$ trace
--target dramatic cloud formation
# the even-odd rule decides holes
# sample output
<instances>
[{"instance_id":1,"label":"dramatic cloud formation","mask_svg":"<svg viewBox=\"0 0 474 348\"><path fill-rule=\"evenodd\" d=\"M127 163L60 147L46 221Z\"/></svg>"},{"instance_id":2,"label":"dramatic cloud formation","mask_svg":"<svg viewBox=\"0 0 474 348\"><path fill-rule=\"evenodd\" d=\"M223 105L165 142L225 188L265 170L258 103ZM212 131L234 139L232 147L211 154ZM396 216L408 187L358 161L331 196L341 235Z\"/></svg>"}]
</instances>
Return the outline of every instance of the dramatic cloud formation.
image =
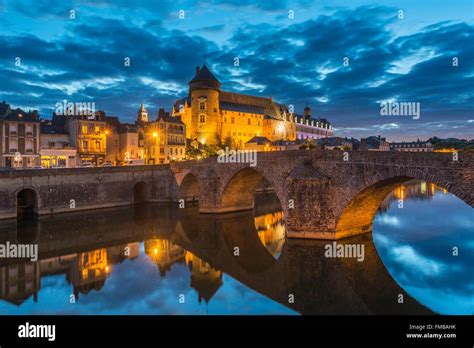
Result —
<instances>
[{"instance_id":1,"label":"dramatic cloud formation","mask_svg":"<svg viewBox=\"0 0 474 348\"><path fill-rule=\"evenodd\" d=\"M435 13L425 5L410 5L404 0L387 2L389 6L377 6L365 1L355 1L352 8L338 7L339 1L330 2L337 6L325 7L306 0L253 1L215 0L205 2L187 1L101 1L50 2L8 1L0 6L3 22L0 39L2 50L0 57L0 98L17 107L40 109L42 117L49 117L56 102L63 100L93 101L108 114L118 116L127 121L133 121L140 103L144 102L154 112L161 106L169 109L174 101L187 93L187 83L193 75L195 66L206 60L223 84L224 89L274 98L287 104L293 104L299 113L307 103L312 106L315 116L328 117L340 135L357 136L384 134L390 139L425 138L434 135L472 138L474 128L472 107L474 103L474 26L469 17L469 1L461 1ZM380 116L380 101L420 102L422 116L417 121L407 116ZM124 60L130 57L130 66L124 66ZM233 65L237 57L240 66Z\"/></svg>"}]
</instances>

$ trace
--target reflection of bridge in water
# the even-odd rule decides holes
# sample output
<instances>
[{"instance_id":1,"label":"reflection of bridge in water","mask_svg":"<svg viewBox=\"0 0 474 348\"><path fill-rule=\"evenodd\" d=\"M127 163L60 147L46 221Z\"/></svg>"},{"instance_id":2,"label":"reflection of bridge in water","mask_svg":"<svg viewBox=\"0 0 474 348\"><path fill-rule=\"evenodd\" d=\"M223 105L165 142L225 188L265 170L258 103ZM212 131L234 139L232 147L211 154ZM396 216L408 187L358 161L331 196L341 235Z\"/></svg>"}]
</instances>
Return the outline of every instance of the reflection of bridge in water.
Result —
<instances>
[{"instance_id":1,"label":"reflection of bridge in water","mask_svg":"<svg viewBox=\"0 0 474 348\"><path fill-rule=\"evenodd\" d=\"M370 235L364 235L345 240L340 243L362 243L365 247L365 261L360 263L355 259L333 259L324 257L324 241L287 241L283 246L284 230L281 224L282 214L278 209L264 206L265 214L259 212L259 204L253 212L244 212L221 215L202 215L195 209L177 209L154 205L148 205L134 209L122 208L96 213L80 213L63 216L57 216L53 219L40 218L37 223L16 226L16 222L6 223L0 227L0 242L39 243L39 261L35 263L12 260L5 260L0 263L0 298L18 304L32 295L36 297L41 285L40 277L48 274L65 273L77 294L101 289L115 263L138 256L138 241L145 240L145 251L150 258L163 268L162 273L175 262L185 262L192 270L191 287L198 289L199 296L208 301L222 283L222 271L259 293L303 314L426 314L431 312L413 299L400 288L388 273L377 254ZM16 275L17 289L13 291L8 281L12 274ZM398 303L398 294L404 294L404 303Z\"/></svg>"}]
</instances>

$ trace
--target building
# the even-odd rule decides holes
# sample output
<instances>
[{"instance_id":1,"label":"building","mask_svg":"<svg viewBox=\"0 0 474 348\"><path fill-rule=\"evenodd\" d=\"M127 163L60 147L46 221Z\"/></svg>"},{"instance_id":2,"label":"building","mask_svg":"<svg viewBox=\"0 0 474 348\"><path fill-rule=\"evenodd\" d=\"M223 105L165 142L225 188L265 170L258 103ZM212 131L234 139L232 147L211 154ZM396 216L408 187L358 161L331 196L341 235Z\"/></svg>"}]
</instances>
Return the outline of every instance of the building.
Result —
<instances>
[{"instance_id":1,"label":"building","mask_svg":"<svg viewBox=\"0 0 474 348\"><path fill-rule=\"evenodd\" d=\"M64 119L59 118L53 114L53 120L43 120L41 123L40 146L41 166L45 168L66 167L75 167L77 163L77 152L76 148L70 146L70 136L65 127Z\"/></svg>"},{"instance_id":2,"label":"building","mask_svg":"<svg viewBox=\"0 0 474 348\"><path fill-rule=\"evenodd\" d=\"M99 165L105 162L106 154L106 125L105 114L102 110L89 115L66 115L56 116L64 118L65 126L66 131L70 134L70 145L77 149L78 159L78 164L86 162L90 162L96 165Z\"/></svg>"},{"instance_id":3,"label":"building","mask_svg":"<svg viewBox=\"0 0 474 348\"><path fill-rule=\"evenodd\" d=\"M329 137L327 138L322 138L317 141L318 144L323 146L325 148L323 149L334 150L352 150L353 148L353 142L351 139L339 137Z\"/></svg>"},{"instance_id":4,"label":"building","mask_svg":"<svg viewBox=\"0 0 474 348\"><path fill-rule=\"evenodd\" d=\"M4 100L0 105L0 129L1 167L18 168L22 168L39 166L40 162L40 119L37 110L26 112L18 108L13 111L8 104Z\"/></svg>"},{"instance_id":5,"label":"building","mask_svg":"<svg viewBox=\"0 0 474 348\"><path fill-rule=\"evenodd\" d=\"M380 136L370 136L366 138L361 138L360 145L357 150L364 151L390 151L390 145L386 140L386 138L384 138L379 135Z\"/></svg>"},{"instance_id":6,"label":"building","mask_svg":"<svg viewBox=\"0 0 474 348\"><path fill-rule=\"evenodd\" d=\"M318 139L326 137L331 137L333 134L332 126L327 120L323 118L313 119L311 115L311 108L308 106L306 106L303 115L295 115L296 127L296 138L299 140L314 139Z\"/></svg>"},{"instance_id":7,"label":"building","mask_svg":"<svg viewBox=\"0 0 474 348\"><path fill-rule=\"evenodd\" d=\"M117 117L112 117L106 116L106 131L105 129L106 137L106 161L115 165L120 165L125 164L126 161L132 159L137 159L144 158L139 148L139 131L137 125L126 124L122 124Z\"/></svg>"},{"instance_id":8,"label":"building","mask_svg":"<svg viewBox=\"0 0 474 348\"><path fill-rule=\"evenodd\" d=\"M431 143L427 141L420 141L419 139L415 142L416 141L410 142L394 142L390 143L390 149L395 151L410 152L431 152L433 151L433 147Z\"/></svg>"},{"instance_id":9,"label":"building","mask_svg":"<svg viewBox=\"0 0 474 348\"><path fill-rule=\"evenodd\" d=\"M196 139L202 144L209 144L213 145L224 143L226 139L232 138L234 148L243 148L248 141L257 135L267 137L270 141L281 140L295 141L296 137L296 118L285 105L275 102L272 97L266 98L224 91L221 90L221 84L205 64L201 68L197 66L195 75L189 82L189 92L187 97L182 98L175 102L172 115L179 116L186 126L186 137L192 140Z\"/></svg>"},{"instance_id":10,"label":"building","mask_svg":"<svg viewBox=\"0 0 474 348\"><path fill-rule=\"evenodd\" d=\"M28 299L32 294L34 302L37 302L38 296L41 286L41 279L40 262L25 262L16 264L0 266L0 300L7 301L18 306Z\"/></svg>"},{"instance_id":11,"label":"building","mask_svg":"<svg viewBox=\"0 0 474 348\"><path fill-rule=\"evenodd\" d=\"M165 112L163 108L160 107L156 120L151 122L143 122L144 156L146 164L163 164L184 159L186 155L186 127L179 116L174 117L170 116L169 112ZM137 124L140 124L140 119L142 116L142 107L138 113Z\"/></svg>"}]
</instances>

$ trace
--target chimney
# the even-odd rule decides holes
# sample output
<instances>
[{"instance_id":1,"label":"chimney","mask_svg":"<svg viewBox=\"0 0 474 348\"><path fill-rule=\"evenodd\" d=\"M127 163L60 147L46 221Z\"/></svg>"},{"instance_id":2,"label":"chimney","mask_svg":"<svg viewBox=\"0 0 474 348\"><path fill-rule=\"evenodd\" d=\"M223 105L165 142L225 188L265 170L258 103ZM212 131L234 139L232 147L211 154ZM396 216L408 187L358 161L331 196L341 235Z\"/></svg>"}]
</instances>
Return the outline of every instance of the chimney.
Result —
<instances>
[{"instance_id":1,"label":"chimney","mask_svg":"<svg viewBox=\"0 0 474 348\"><path fill-rule=\"evenodd\" d=\"M200 67L198 65L196 68L196 75L198 75L200 71Z\"/></svg>"}]
</instances>

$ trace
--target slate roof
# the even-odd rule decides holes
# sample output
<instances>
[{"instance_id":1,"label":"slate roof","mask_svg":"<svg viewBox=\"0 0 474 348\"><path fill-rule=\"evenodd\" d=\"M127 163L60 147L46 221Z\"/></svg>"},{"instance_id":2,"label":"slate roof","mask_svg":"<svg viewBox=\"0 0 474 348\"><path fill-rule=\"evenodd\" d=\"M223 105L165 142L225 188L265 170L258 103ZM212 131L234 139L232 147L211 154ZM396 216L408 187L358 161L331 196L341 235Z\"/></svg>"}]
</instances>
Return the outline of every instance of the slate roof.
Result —
<instances>
[{"instance_id":1,"label":"slate roof","mask_svg":"<svg viewBox=\"0 0 474 348\"><path fill-rule=\"evenodd\" d=\"M213 73L209 70L205 63L195 75L189 82L205 81L208 82L216 82L220 84L219 80L215 77Z\"/></svg>"},{"instance_id":2,"label":"slate roof","mask_svg":"<svg viewBox=\"0 0 474 348\"><path fill-rule=\"evenodd\" d=\"M250 139L247 143L256 143L257 145L270 144L271 144L271 141L267 138L263 136L254 136L254 137Z\"/></svg>"},{"instance_id":3,"label":"slate roof","mask_svg":"<svg viewBox=\"0 0 474 348\"><path fill-rule=\"evenodd\" d=\"M163 120L164 122L182 125L184 125L184 123L182 121L180 116L171 116L169 112L165 112L163 108L160 108L158 114L156 121L158 121Z\"/></svg>"},{"instance_id":4,"label":"slate roof","mask_svg":"<svg viewBox=\"0 0 474 348\"><path fill-rule=\"evenodd\" d=\"M21 109L17 108L18 109L12 110L7 114L2 116L1 119L6 120L21 122L40 122L40 118L38 112L35 110L27 112L26 112Z\"/></svg>"}]
</instances>

